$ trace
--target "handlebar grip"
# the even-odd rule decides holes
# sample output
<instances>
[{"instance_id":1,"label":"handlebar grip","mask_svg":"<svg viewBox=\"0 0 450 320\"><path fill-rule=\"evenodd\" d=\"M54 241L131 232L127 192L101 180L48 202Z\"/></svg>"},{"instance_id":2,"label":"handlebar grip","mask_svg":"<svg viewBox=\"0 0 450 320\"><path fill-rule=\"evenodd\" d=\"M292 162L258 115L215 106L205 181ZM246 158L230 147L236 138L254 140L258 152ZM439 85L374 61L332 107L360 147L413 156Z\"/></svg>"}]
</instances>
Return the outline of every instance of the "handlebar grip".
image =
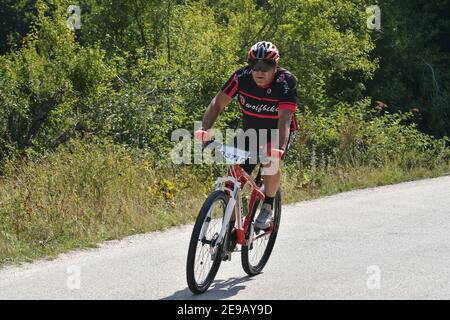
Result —
<instances>
[{"instance_id":1,"label":"handlebar grip","mask_svg":"<svg viewBox=\"0 0 450 320\"><path fill-rule=\"evenodd\" d=\"M204 141L205 142L210 140L209 133L207 131L203 130L197 130L194 135L196 140Z\"/></svg>"}]
</instances>

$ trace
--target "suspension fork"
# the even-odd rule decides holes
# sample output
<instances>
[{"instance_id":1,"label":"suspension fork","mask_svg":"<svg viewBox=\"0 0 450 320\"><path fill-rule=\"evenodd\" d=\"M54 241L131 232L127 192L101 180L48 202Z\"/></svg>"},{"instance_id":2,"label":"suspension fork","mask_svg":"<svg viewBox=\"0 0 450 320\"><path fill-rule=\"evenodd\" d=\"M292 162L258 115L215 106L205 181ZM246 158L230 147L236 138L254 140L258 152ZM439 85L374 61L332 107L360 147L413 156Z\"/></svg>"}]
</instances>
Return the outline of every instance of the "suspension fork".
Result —
<instances>
[{"instance_id":1,"label":"suspension fork","mask_svg":"<svg viewBox=\"0 0 450 320\"><path fill-rule=\"evenodd\" d=\"M222 224L221 230L218 237L217 242L217 243L221 244L224 238L227 231L227 227L230 221L233 211L237 211L236 214L235 220L238 224L239 225L240 216L239 207L239 203L237 207L236 205L240 196L240 185L242 184L235 179L233 179L234 185L233 191L230 193L230 197L225 211L224 218Z\"/></svg>"},{"instance_id":2,"label":"suspension fork","mask_svg":"<svg viewBox=\"0 0 450 320\"><path fill-rule=\"evenodd\" d=\"M216 245L222 243L226 230L232 214L235 209L237 200L239 196L240 189L241 183L231 176L226 177L221 177L216 180L216 190L221 190L221 186L224 181L229 181L233 183L233 190L226 188L229 192L230 197L227 205L225 211L220 233L216 241ZM207 230L208 230L209 224L212 219L212 211L214 207L212 205L207 214L206 220L202 227L201 231L199 235L199 242L203 239ZM239 213L237 211L236 216L236 222L240 219Z\"/></svg>"}]
</instances>

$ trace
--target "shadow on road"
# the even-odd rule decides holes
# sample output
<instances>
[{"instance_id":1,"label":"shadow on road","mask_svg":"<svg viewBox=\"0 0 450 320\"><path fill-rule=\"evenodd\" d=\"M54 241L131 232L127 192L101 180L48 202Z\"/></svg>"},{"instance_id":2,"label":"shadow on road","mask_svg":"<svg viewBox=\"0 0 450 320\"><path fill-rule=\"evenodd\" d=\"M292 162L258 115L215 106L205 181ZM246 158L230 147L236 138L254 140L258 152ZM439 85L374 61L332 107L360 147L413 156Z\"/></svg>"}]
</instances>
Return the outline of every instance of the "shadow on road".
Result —
<instances>
[{"instance_id":1,"label":"shadow on road","mask_svg":"<svg viewBox=\"0 0 450 320\"><path fill-rule=\"evenodd\" d=\"M199 295L195 295L187 288L176 292L170 296L160 299L163 300L210 300L225 299L233 296L246 287L245 283L253 280L253 278L248 276L238 278L233 278L226 280L215 280L209 289L204 293Z\"/></svg>"}]
</instances>

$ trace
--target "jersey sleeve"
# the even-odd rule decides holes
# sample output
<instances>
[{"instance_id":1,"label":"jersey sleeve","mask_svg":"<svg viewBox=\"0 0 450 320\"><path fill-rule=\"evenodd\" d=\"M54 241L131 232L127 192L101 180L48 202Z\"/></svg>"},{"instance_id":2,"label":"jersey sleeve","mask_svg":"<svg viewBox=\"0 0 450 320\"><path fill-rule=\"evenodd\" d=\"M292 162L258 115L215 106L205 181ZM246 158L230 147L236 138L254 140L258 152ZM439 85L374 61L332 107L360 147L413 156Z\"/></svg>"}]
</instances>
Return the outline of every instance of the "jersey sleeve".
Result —
<instances>
[{"instance_id":1,"label":"jersey sleeve","mask_svg":"<svg viewBox=\"0 0 450 320\"><path fill-rule=\"evenodd\" d=\"M289 110L293 112L297 111L297 82L294 76L290 75L286 77L286 79L282 82L283 86L282 95L279 104L279 110Z\"/></svg>"},{"instance_id":2,"label":"jersey sleeve","mask_svg":"<svg viewBox=\"0 0 450 320\"><path fill-rule=\"evenodd\" d=\"M233 98L236 94L238 90L239 83L237 73L234 73L225 84L221 88L224 93L230 97Z\"/></svg>"}]
</instances>

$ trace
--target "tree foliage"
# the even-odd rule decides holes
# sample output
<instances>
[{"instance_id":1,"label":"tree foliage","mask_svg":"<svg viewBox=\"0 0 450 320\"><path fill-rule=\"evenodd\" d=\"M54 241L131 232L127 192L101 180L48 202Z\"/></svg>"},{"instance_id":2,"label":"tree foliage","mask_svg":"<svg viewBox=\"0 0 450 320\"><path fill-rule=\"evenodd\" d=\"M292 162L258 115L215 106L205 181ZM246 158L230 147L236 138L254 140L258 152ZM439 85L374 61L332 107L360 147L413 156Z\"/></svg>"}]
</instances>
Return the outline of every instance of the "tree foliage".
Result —
<instances>
[{"instance_id":1,"label":"tree foliage","mask_svg":"<svg viewBox=\"0 0 450 320\"><path fill-rule=\"evenodd\" d=\"M379 2L382 10L382 30L375 38L376 48L372 55L380 60L380 67L375 74L374 80L369 84L369 94L376 100L380 100L389 106L392 111L417 109L421 112L418 119L419 129L440 137L450 135L450 1L446 0L432 1L416 0L412 1L400 0L383 0Z\"/></svg>"},{"instance_id":2,"label":"tree foliage","mask_svg":"<svg viewBox=\"0 0 450 320\"><path fill-rule=\"evenodd\" d=\"M450 1L380 1L383 15L382 32L367 30L365 9L369 2L361 0L244 0L239 2L228 0L155 1L81 0L77 2L64 0L1 0L0 13L3 19L0 40L0 158L21 154L29 150L37 151L54 148L77 135L105 137L115 142L153 150L163 158L171 147L170 134L174 129L191 126L194 121L199 120L209 102L233 71L244 65L247 50L255 41L270 40L281 49L282 65L298 76L299 102L302 111L308 110L318 116L331 114L344 105L350 109L362 105L370 112L371 104L363 102L368 96L378 103L384 103L394 110L407 111L413 107L419 108L423 118L407 118L419 123L419 128L440 136L448 135L449 123L448 101L449 89L448 67L449 59L448 44L441 43L448 35L449 21L444 13ZM81 30L71 30L67 27L68 7L74 3L81 8ZM238 127L240 119L239 109L234 105L221 118L218 127ZM417 10L425 11L423 18Z\"/></svg>"}]
</instances>

